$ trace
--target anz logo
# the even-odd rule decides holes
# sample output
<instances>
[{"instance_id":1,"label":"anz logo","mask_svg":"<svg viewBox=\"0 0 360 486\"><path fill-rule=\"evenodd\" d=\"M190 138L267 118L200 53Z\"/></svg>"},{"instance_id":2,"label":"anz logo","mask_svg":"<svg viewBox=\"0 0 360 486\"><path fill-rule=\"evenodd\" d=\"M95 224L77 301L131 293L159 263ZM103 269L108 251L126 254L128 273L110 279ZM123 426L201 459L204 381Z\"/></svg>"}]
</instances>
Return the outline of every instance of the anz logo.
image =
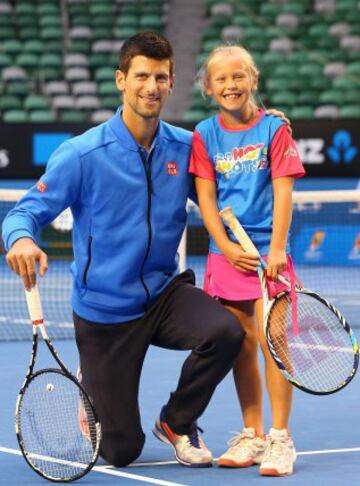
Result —
<instances>
[{"instance_id":1,"label":"anz logo","mask_svg":"<svg viewBox=\"0 0 360 486\"><path fill-rule=\"evenodd\" d=\"M350 164L355 159L358 154L359 150L353 143L351 133L346 130L342 129L335 132L332 138L330 147L326 147L326 141L322 138L314 138L300 139L296 140L296 145L302 161L306 164L316 165L325 163L327 156L334 165L341 164Z\"/></svg>"},{"instance_id":2,"label":"anz logo","mask_svg":"<svg viewBox=\"0 0 360 486\"><path fill-rule=\"evenodd\" d=\"M332 146L328 148L326 152L328 156L334 164L344 163L348 164L352 162L358 153L358 149L353 144L351 135L348 131L344 130L338 130L334 135L332 141Z\"/></svg>"}]
</instances>

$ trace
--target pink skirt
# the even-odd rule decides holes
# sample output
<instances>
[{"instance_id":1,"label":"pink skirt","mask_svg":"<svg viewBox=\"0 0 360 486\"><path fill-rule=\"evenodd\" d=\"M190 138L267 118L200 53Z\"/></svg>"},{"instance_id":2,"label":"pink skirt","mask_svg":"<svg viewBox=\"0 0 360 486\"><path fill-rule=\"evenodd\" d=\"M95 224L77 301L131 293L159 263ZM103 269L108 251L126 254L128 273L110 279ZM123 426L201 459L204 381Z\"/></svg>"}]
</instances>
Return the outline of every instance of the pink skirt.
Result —
<instances>
[{"instance_id":1,"label":"pink skirt","mask_svg":"<svg viewBox=\"0 0 360 486\"><path fill-rule=\"evenodd\" d=\"M256 300L262 297L260 282L257 272L245 272L235 269L224 256L213 253L209 253L205 272L204 283L204 291L213 297L216 297L231 301L241 301ZM270 297L274 296L280 292L288 289L286 286L278 282L268 281L268 289ZM292 258L288 256L288 264L286 270L282 273L288 280L297 279L294 272ZM267 260L266 255L263 259Z\"/></svg>"}]
</instances>

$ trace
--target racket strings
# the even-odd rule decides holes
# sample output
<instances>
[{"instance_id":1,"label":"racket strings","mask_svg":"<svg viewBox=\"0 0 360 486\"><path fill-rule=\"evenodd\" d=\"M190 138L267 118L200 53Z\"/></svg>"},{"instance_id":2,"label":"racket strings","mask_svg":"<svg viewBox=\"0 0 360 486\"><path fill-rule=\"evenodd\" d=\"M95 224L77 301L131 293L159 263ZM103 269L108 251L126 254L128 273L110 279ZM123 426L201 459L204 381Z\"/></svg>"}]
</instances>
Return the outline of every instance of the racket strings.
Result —
<instances>
[{"instance_id":1,"label":"racket strings","mask_svg":"<svg viewBox=\"0 0 360 486\"><path fill-rule=\"evenodd\" d=\"M267 327L268 338L275 353L294 380L307 389L317 392L322 392L338 388L346 381L352 373L354 366L354 354L351 339L334 312L316 298L303 292L297 292L297 315L299 326L299 334L295 336L293 332L292 313L292 304L289 295L285 294L276 300L270 312Z\"/></svg>"},{"instance_id":2,"label":"racket strings","mask_svg":"<svg viewBox=\"0 0 360 486\"><path fill-rule=\"evenodd\" d=\"M91 405L79 387L70 379L59 372L48 371L37 375L30 381L23 395L19 411L18 422L23 448L29 461L33 467L49 478L57 480L73 478L83 474L84 470L91 464L96 456L96 447L98 440L96 421Z\"/></svg>"}]
</instances>

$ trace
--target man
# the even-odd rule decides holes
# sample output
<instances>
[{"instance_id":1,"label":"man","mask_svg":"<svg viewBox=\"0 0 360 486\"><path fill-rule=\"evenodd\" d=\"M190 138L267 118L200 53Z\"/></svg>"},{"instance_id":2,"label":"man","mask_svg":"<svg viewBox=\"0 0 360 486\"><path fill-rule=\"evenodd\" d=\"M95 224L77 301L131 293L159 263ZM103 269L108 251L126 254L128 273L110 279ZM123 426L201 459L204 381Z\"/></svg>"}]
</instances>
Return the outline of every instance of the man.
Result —
<instances>
[{"instance_id":1,"label":"man","mask_svg":"<svg viewBox=\"0 0 360 486\"><path fill-rule=\"evenodd\" d=\"M120 65L116 73L116 85L123 95L123 109L108 121L62 144L51 157L45 174L4 220L3 233L9 267L22 277L25 287L30 288L34 285L37 262L40 275L44 275L47 268L47 256L35 243L36 230L50 222L66 207L70 207L74 217L73 234L74 261L72 265L74 322L83 384L93 399L102 427L101 455L114 466L126 466L140 455L145 439L141 426L138 399L139 381L144 357L150 344L172 349L192 350L190 356L185 360L177 388L161 411L153 432L162 441L173 446L177 460L186 466L203 467L212 465L212 456L200 436L196 422L205 409L217 385L230 370L240 349L243 333L236 320L223 306L194 286L194 273L189 270L179 275L177 269L177 248L186 223L186 202L193 189L193 182L188 173L191 133L160 121L160 112L174 84L172 48L166 38L156 33L147 32L137 34L126 41L120 52Z\"/></svg>"}]
</instances>

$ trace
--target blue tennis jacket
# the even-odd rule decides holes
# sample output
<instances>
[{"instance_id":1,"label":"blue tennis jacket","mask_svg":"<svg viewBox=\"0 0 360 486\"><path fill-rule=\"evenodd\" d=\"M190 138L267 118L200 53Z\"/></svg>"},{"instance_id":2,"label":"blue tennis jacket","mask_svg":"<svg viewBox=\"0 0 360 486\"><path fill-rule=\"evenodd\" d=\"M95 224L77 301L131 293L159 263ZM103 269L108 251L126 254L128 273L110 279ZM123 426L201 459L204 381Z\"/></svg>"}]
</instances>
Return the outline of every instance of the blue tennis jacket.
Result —
<instances>
[{"instance_id":1,"label":"blue tennis jacket","mask_svg":"<svg viewBox=\"0 0 360 486\"><path fill-rule=\"evenodd\" d=\"M189 196L194 198L193 181L188 169L192 135L189 131L160 122L151 150L148 152L135 141L118 112L110 120L63 143L51 156L45 173L40 179L8 214L3 223L3 240L7 250L20 237L29 237L35 240L39 229L48 224L66 208L70 207L74 218L73 235L74 261L71 266L73 281L72 303L74 311L80 316L91 321L108 324L128 321L142 316L178 272L178 261L177 250L186 222L186 201Z\"/></svg>"}]
</instances>

